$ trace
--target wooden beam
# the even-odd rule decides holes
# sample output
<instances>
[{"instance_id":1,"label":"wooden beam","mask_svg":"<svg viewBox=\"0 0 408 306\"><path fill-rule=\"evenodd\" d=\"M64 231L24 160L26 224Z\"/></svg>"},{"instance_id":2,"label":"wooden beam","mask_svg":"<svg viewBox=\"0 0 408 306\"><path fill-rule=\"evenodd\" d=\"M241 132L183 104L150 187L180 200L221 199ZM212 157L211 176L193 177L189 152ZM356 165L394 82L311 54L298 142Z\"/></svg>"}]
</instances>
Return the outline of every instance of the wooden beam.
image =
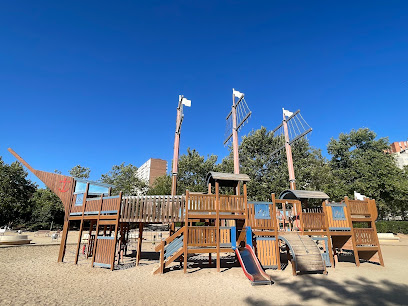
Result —
<instances>
[{"instance_id":1,"label":"wooden beam","mask_svg":"<svg viewBox=\"0 0 408 306\"><path fill-rule=\"evenodd\" d=\"M217 272L220 272L220 217L219 213L220 207L219 186L219 182L217 181L215 182L216 202L216 234L217 254L216 264L217 268Z\"/></svg>"},{"instance_id":2,"label":"wooden beam","mask_svg":"<svg viewBox=\"0 0 408 306\"><path fill-rule=\"evenodd\" d=\"M140 262L142 246L143 236L143 231L144 223L140 222L139 225L139 231L137 247L138 247L137 251L136 260L136 266L138 266Z\"/></svg>"}]
</instances>

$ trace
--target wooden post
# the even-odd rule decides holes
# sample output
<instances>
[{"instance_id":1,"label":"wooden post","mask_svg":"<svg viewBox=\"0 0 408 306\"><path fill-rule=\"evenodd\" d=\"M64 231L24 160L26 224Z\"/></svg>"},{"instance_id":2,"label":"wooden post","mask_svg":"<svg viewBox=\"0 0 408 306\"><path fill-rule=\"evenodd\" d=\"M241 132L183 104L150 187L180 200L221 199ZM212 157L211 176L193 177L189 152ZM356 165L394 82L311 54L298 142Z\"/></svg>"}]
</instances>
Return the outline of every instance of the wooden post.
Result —
<instances>
[{"instance_id":1,"label":"wooden post","mask_svg":"<svg viewBox=\"0 0 408 306\"><path fill-rule=\"evenodd\" d=\"M325 224L324 224L327 238L328 240L328 250L331 264L333 268L335 268L335 264L334 260L332 243L329 229L328 216L326 203L327 205L328 201L329 200L325 200L322 204L324 215Z\"/></svg>"},{"instance_id":2,"label":"wooden post","mask_svg":"<svg viewBox=\"0 0 408 306\"><path fill-rule=\"evenodd\" d=\"M217 272L220 272L220 217L219 213L220 207L219 186L219 182L217 181L215 182L216 202L216 238L217 258L216 264L217 268Z\"/></svg>"},{"instance_id":3,"label":"wooden post","mask_svg":"<svg viewBox=\"0 0 408 306\"><path fill-rule=\"evenodd\" d=\"M367 205L369 205L370 219L370 227L374 229L374 237L378 250L378 254L381 267L382 266L384 266L384 263L381 250L377 232L375 221L378 216L377 208L376 207L375 200L371 199L367 199Z\"/></svg>"},{"instance_id":4,"label":"wooden post","mask_svg":"<svg viewBox=\"0 0 408 306\"><path fill-rule=\"evenodd\" d=\"M184 263L183 268L185 274L187 271L187 266L188 248L188 214L189 206L188 208L189 198L189 190L186 190L186 199L185 206L186 204L185 211L185 226L183 242L184 256Z\"/></svg>"},{"instance_id":5,"label":"wooden post","mask_svg":"<svg viewBox=\"0 0 408 306\"><path fill-rule=\"evenodd\" d=\"M114 244L112 252L111 267L112 272L114 269L115 257L116 253L117 237L119 225L120 216L121 206L122 194L122 190L119 195L119 197L118 202L119 202L116 219L115 221L114 240ZM103 193L102 195L102 200L103 198Z\"/></svg>"},{"instance_id":6,"label":"wooden post","mask_svg":"<svg viewBox=\"0 0 408 306\"><path fill-rule=\"evenodd\" d=\"M277 266L278 270L281 270L280 256L280 252L279 237L278 228L277 223L278 223L276 215L276 202L275 195L273 192L272 195L271 195L273 208L272 209L273 213L271 217L273 222L273 228L275 235L275 251L277 259Z\"/></svg>"},{"instance_id":7,"label":"wooden post","mask_svg":"<svg viewBox=\"0 0 408 306\"><path fill-rule=\"evenodd\" d=\"M346 212L348 223L348 224L350 227L351 236L354 254L356 266L359 267L360 265L358 252L356 244L356 239L354 233L353 224L351 219L351 215L349 207L349 201L347 196L345 196Z\"/></svg>"},{"instance_id":8,"label":"wooden post","mask_svg":"<svg viewBox=\"0 0 408 306\"><path fill-rule=\"evenodd\" d=\"M285 146L287 158L288 168L289 175L290 189L294 190L296 189L294 168L293 164L293 160L291 148L289 141L290 141L289 136L286 118L284 112L283 115L283 125L285 137Z\"/></svg>"},{"instance_id":9,"label":"wooden post","mask_svg":"<svg viewBox=\"0 0 408 306\"><path fill-rule=\"evenodd\" d=\"M69 227L69 210L67 210L65 214L64 221L63 230L61 238L60 249L58 258L58 262L63 262L64 257L66 248L66 243Z\"/></svg>"},{"instance_id":10,"label":"wooden post","mask_svg":"<svg viewBox=\"0 0 408 306\"><path fill-rule=\"evenodd\" d=\"M141 222L139 224L139 229L138 242L137 247L138 247L137 251L136 260L136 266L138 266L140 261L141 255L142 246L143 236L143 230L144 224L145 223Z\"/></svg>"},{"instance_id":11,"label":"wooden post","mask_svg":"<svg viewBox=\"0 0 408 306\"><path fill-rule=\"evenodd\" d=\"M102 208L103 198L103 194L101 194L100 204L98 210L98 215L96 220L97 220L95 237L93 249L92 264L91 262L92 267L94 266L95 256L97 248L98 236L99 232L99 228L100 216ZM105 225L105 228L104 237L106 233L106 227Z\"/></svg>"},{"instance_id":12,"label":"wooden post","mask_svg":"<svg viewBox=\"0 0 408 306\"><path fill-rule=\"evenodd\" d=\"M79 233L78 239L75 256L74 263L77 264L78 260L80 245L82 237L83 226L84 220L84 214L85 212L87 195L89 190L89 183L87 183L86 188L86 190L84 194L82 206L82 214Z\"/></svg>"}]
</instances>

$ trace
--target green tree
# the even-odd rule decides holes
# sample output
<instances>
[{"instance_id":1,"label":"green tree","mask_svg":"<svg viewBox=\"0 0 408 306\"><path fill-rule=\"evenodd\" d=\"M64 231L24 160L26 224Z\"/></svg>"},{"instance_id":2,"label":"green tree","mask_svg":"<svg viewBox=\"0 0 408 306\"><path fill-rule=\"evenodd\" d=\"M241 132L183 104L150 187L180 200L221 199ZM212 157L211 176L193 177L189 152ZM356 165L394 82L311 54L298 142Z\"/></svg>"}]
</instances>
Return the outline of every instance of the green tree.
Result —
<instances>
[{"instance_id":1,"label":"green tree","mask_svg":"<svg viewBox=\"0 0 408 306\"><path fill-rule=\"evenodd\" d=\"M217 156L215 155L208 156L207 159L199 154L195 149L191 150L189 147L187 150L187 154L181 155L179 161L179 167L177 189L177 194L184 194L188 188L188 190L194 192L207 192L208 188L206 182L206 177L209 171L215 171L216 168Z\"/></svg>"},{"instance_id":2,"label":"green tree","mask_svg":"<svg viewBox=\"0 0 408 306\"><path fill-rule=\"evenodd\" d=\"M31 202L33 203L30 224L31 229L39 229L37 228L49 229L51 225L61 227L63 223L64 219L64 209L63 205L61 201L52 191L48 189L39 189L32 195Z\"/></svg>"},{"instance_id":3,"label":"green tree","mask_svg":"<svg viewBox=\"0 0 408 306\"><path fill-rule=\"evenodd\" d=\"M403 212L407 198L406 193L408 189L406 176L403 170L398 168L392 155L384 153L389 146L388 139L384 138L376 139L376 133L367 128L363 128L356 130L352 130L349 134L341 133L338 139L331 139L328 145L328 151L331 156L330 165L334 176L339 180L332 193L337 200L345 195L352 197L355 190L371 198L375 199L380 211L383 216L387 213Z\"/></svg>"},{"instance_id":4,"label":"green tree","mask_svg":"<svg viewBox=\"0 0 408 306\"><path fill-rule=\"evenodd\" d=\"M19 162L15 162L9 165L4 162L0 156L0 225L24 223L25 221L29 220L31 213L31 204L30 199L36 189L36 185L27 179L27 173L23 168Z\"/></svg>"},{"instance_id":5,"label":"green tree","mask_svg":"<svg viewBox=\"0 0 408 306\"><path fill-rule=\"evenodd\" d=\"M136 195L141 192L141 193L145 193L147 190L147 185L137 177L136 173L138 168L131 164L125 165L125 162L120 165L114 165L111 170L107 173L102 175L100 180L105 183L117 186L112 190L113 194L118 194L121 190L124 195L130 196L131 195Z\"/></svg>"},{"instance_id":6,"label":"green tree","mask_svg":"<svg viewBox=\"0 0 408 306\"><path fill-rule=\"evenodd\" d=\"M158 177L153 184L154 185L148 189L147 195L170 195L171 193L172 179L170 175L166 175L164 176Z\"/></svg>"},{"instance_id":7,"label":"green tree","mask_svg":"<svg viewBox=\"0 0 408 306\"><path fill-rule=\"evenodd\" d=\"M90 175L90 169L86 167L82 167L81 165L77 165L70 170L69 169L69 174L74 177L79 178L85 179L89 179ZM58 169L54 172L58 173Z\"/></svg>"}]
</instances>

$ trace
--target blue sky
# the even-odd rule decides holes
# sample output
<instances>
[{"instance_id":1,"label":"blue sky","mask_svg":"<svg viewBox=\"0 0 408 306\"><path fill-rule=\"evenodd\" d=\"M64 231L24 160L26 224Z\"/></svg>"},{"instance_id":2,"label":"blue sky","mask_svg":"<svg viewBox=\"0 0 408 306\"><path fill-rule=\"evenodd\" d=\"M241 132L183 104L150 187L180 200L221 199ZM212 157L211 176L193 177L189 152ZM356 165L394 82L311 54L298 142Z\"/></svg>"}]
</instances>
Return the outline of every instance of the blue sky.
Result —
<instances>
[{"instance_id":1,"label":"blue sky","mask_svg":"<svg viewBox=\"0 0 408 306\"><path fill-rule=\"evenodd\" d=\"M293 111L300 108L303 116L312 127L311 144L325 151L329 139L354 128L369 127L381 137L388 136L391 142L407 140L408 86L408 3L404 1L264 1L115 1L2 1L0 5L0 154L8 164L16 159L6 150L11 147L37 169L48 171L59 169L64 173L77 164L92 168L91 179L98 179L114 165L124 162L139 166L150 157L165 159L170 162L172 155L178 94L183 94L192 101L192 108L186 108L182 131L180 153L184 154L188 147L195 148L203 155L217 154L220 161L229 151L223 145L225 118L231 107L232 87L246 94L246 101L254 114L240 135L263 126L272 129L280 123L282 106Z\"/></svg>"}]
</instances>

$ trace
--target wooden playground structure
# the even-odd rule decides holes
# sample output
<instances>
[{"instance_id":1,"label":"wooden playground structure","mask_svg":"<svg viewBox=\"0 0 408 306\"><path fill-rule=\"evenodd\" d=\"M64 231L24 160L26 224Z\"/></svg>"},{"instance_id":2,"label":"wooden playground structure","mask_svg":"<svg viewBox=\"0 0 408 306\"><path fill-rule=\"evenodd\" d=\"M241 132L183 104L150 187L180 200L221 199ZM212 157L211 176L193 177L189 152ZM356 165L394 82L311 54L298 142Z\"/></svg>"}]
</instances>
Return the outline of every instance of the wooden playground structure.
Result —
<instances>
[{"instance_id":1,"label":"wooden playground structure","mask_svg":"<svg viewBox=\"0 0 408 306\"><path fill-rule=\"evenodd\" d=\"M113 270L127 250L130 227L138 228L136 259L136 267L141 257L144 227L151 224L170 224L170 235L156 246L155 251L160 254L159 265L153 274L163 274L177 259L183 266L184 272L188 271L188 258L193 254L209 254L210 264L214 253L217 271L221 271L221 255L227 253L233 253L252 285L273 284L272 278L263 270L269 268L281 270L284 265L282 258L291 263L293 275L310 272L327 274L327 267L335 267L341 253L348 252L353 254L355 265L360 266L360 260L372 261L384 266L375 223L378 215L375 200L367 198L363 200L351 200L346 197L340 202L330 202L327 194L317 191L296 190L295 177L292 158L291 145L312 130L298 112L293 113L283 110L283 121L273 132L282 130L280 137L282 141L274 153L285 149L288 163L290 189L280 194L278 198L272 193L269 202L250 201L247 197L247 184L250 180L248 175L239 173L238 143L238 131L251 115L242 93L233 90L233 105L227 120L232 120L231 129L227 134L226 142L233 138L234 173L209 172L206 179L208 187L207 193L192 193L187 190L185 195L176 195L177 167L183 105L191 106L191 102L180 95L177 117L173 164L172 195L135 196L111 195L111 185L36 170L11 149L8 150L61 199L65 209L65 216L58 261L63 263L66 250L66 242L71 222L79 222L79 234L75 250L74 264L77 264L85 228L88 236L85 253L91 260L92 267L103 267ZM289 122L301 125L304 129L290 135ZM321 206L308 207L308 199L321 199ZM220 194L220 188L233 190L233 195Z\"/></svg>"},{"instance_id":2,"label":"wooden playground structure","mask_svg":"<svg viewBox=\"0 0 408 306\"><path fill-rule=\"evenodd\" d=\"M247 183L250 179L247 175L212 172L207 175L208 191L215 190L215 194L191 193L187 191L185 195L129 196L111 196L111 186L52 173L35 170L13 151L9 149L11 153L61 198L65 208L65 217L58 260L63 263L70 221L80 221L80 227L74 262L77 263L85 222L90 223L87 229L89 235L87 253L93 267L104 267L113 270L128 239L130 225L135 223L139 230L136 259L136 266L139 262L142 246L143 227L148 224L180 224L173 234L159 243L155 250L160 253L159 265L154 274L164 273L173 262L180 258L186 273L189 255L206 253L215 255L217 272L221 269L221 257L223 253L235 253L247 277L254 284L272 284L270 276L263 271L267 268L282 269L281 258L286 255L292 266L293 275L306 272L326 273L326 267L334 267L339 254L345 250L352 251L357 267L361 260L373 261L384 265L379 244L375 223L377 212L375 201L371 199L361 201L345 198L340 203L329 202L325 193L294 190L283 191L278 200L273 193L270 202L255 202L247 200ZM232 187L235 191L238 185L242 185L243 194L227 195L220 194L220 187ZM301 201L310 198L324 198L320 207L307 208Z\"/></svg>"}]
</instances>

